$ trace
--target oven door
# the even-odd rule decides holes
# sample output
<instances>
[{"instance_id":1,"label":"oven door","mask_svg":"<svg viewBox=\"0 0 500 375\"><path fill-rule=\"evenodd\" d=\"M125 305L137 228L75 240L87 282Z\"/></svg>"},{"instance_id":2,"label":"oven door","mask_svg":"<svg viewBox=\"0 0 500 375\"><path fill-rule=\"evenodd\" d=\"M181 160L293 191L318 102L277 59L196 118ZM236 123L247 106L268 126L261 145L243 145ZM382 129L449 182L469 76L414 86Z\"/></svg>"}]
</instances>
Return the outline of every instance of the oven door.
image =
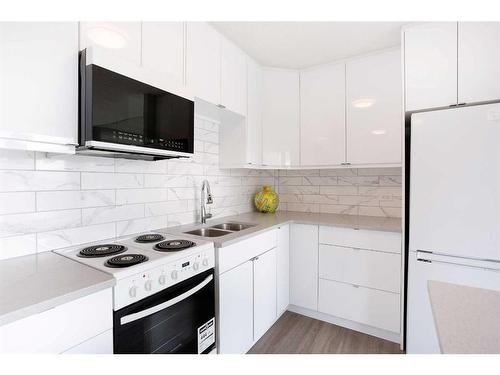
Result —
<instances>
[{"instance_id":1,"label":"oven door","mask_svg":"<svg viewBox=\"0 0 500 375\"><path fill-rule=\"evenodd\" d=\"M131 305L114 312L114 354L150 353L205 354L211 352L215 347L215 300L214 273L212 269L175 285Z\"/></svg>"}]
</instances>

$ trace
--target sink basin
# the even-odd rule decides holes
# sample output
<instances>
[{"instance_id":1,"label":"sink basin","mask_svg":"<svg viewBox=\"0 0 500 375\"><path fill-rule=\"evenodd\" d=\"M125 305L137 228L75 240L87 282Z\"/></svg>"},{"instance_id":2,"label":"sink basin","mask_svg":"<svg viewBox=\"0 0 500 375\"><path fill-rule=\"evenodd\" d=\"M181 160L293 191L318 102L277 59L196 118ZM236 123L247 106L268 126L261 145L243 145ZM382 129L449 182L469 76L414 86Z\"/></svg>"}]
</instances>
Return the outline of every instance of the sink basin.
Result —
<instances>
[{"instance_id":1,"label":"sink basin","mask_svg":"<svg viewBox=\"0 0 500 375\"><path fill-rule=\"evenodd\" d=\"M183 233L194 235L206 237L218 237L222 236L233 233L231 232L217 229L209 228L202 228L194 230L186 232Z\"/></svg>"},{"instance_id":2,"label":"sink basin","mask_svg":"<svg viewBox=\"0 0 500 375\"><path fill-rule=\"evenodd\" d=\"M221 224L215 225L209 228L214 228L223 230L234 231L239 231L253 227L256 225L237 223L223 223Z\"/></svg>"}]
</instances>

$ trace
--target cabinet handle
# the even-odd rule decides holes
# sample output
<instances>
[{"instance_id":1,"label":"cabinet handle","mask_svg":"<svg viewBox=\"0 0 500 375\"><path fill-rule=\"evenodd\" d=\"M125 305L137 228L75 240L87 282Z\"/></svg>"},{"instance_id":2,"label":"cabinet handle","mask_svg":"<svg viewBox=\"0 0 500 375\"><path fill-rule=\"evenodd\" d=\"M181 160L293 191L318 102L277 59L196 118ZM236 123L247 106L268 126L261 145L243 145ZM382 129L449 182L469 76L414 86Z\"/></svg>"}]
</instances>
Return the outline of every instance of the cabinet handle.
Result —
<instances>
[{"instance_id":1,"label":"cabinet handle","mask_svg":"<svg viewBox=\"0 0 500 375\"><path fill-rule=\"evenodd\" d=\"M354 284L350 284L355 288L359 288L359 285Z\"/></svg>"},{"instance_id":2,"label":"cabinet handle","mask_svg":"<svg viewBox=\"0 0 500 375\"><path fill-rule=\"evenodd\" d=\"M227 107L221 104L217 104L217 107L221 109L225 109Z\"/></svg>"},{"instance_id":3,"label":"cabinet handle","mask_svg":"<svg viewBox=\"0 0 500 375\"><path fill-rule=\"evenodd\" d=\"M250 260L255 261L259 259L259 257L257 256L253 258Z\"/></svg>"}]
</instances>

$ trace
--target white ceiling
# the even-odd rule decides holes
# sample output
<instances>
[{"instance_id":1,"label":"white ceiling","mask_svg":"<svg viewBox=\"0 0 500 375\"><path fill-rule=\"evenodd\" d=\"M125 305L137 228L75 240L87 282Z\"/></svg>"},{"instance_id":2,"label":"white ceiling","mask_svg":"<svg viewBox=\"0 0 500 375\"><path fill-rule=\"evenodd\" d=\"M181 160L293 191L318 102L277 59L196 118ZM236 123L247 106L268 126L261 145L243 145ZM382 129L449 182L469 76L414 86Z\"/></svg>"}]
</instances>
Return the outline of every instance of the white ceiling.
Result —
<instances>
[{"instance_id":1,"label":"white ceiling","mask_svg":"<svg viewBox=\"0 0 500 375\"><path fill-rule=\"evenodd\" d=\"M400 29L404 22L211 22L215 27L252 57L264 65L285 68L302 68L320 64L377 50L400 45Z\"/></svg>"}]
</instances>

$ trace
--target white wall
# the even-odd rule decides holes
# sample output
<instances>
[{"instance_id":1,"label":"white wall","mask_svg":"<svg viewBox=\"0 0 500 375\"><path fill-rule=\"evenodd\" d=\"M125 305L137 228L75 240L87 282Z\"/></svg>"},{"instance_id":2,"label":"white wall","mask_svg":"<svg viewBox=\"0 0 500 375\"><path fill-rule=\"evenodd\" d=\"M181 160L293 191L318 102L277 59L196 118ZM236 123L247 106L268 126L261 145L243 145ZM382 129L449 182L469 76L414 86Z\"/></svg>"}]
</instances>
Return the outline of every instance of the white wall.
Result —
<instances>
[{"instance_id":1,"label":"white wall","mask_svg":"<svg viewBox=\"0 0 500 375\"><path fill-rule=\"evenodd\" d=\"M195 118L195 156L190 160L173 159L155 162L72 155L61 155L18 151L0 150L0 259L41 252L78 244L121 236L168 226L194 222L198 220L199 200L201 181L206 178L211 184L214 202L211 208L214 216L223 216L253 211L253 196L262 184L274 184L274 171L237 170L220 170L218 166L218 123Z\"/></svg>"}]
</instances>

